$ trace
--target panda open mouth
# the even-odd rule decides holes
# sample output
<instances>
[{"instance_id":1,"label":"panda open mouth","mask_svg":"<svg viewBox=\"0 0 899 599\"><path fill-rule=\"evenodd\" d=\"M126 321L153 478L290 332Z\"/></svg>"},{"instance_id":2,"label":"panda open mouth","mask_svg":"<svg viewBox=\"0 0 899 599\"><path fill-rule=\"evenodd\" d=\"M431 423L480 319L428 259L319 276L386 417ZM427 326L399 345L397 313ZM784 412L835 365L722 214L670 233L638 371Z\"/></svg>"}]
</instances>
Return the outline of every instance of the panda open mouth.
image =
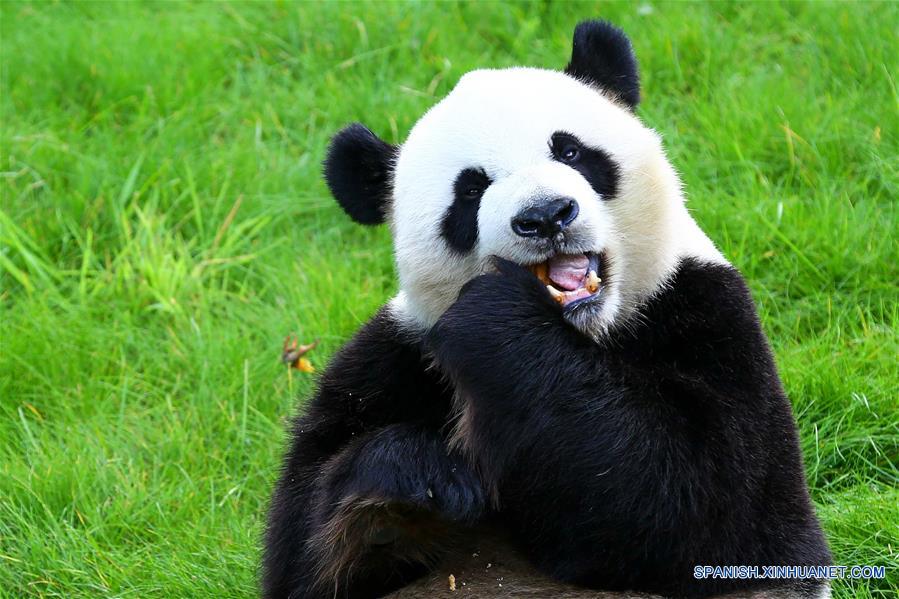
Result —
<instances>
[{"instance_id":1,"label":"panda open mouth","mask_svg":"<svg viewBox=\"0 0 899 599\"><path fill-rule=\"evenodd\" d=\"M546 287L553 299L565 308L569 308L598 296L602 287L602 281L600 277L601 257L593 252L583 254L558 254L541 263L527 266Z\"/></svg>"}]
</instances>

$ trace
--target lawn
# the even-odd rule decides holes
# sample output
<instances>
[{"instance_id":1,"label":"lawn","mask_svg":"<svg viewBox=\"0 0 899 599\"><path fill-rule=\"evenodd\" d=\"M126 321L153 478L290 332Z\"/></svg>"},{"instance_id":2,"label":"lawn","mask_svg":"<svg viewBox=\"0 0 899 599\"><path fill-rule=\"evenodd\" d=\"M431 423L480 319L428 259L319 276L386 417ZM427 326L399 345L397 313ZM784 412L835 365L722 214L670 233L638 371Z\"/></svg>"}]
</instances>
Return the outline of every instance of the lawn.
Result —
<instances>
[{"instance_id":1,"label":"lawn","mask_svg":"<svg viewBox=\"0 0 899 599\"><path fill-rule=\"evenodd\" d=\"M808 476L837 564L887 565L887 579L836 583L837 597L895 597L899 589L899 306L899 93L897 87L899 4L591 4L209 3L0 3L0 194L0 335L0 597L222 597L255 595L263 515L283 447L285 421L313 388L314 376L288 371L278 362L285 334L322 341L310 358L319 371L342 342L396 290L387 228L361 229L344 216L328 194L319 167L329 135L349 121L362 120L389 141L400 142L418 116L472 67L526 64L558 69L567 62L573 25L587 16L610 18L631 34L641 63L645 95L639 114L661 134L684 181L695 217L750 282L799 423Z\"/></svg>"}]
</instances>

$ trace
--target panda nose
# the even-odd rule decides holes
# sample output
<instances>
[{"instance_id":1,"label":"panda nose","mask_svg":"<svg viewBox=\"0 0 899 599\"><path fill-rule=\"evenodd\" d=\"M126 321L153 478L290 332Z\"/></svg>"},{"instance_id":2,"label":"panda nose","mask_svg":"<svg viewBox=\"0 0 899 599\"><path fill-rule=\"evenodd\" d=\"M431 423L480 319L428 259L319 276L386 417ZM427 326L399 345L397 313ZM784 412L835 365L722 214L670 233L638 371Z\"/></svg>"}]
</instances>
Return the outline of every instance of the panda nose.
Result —
<instances>
[{"instance_id":1,"label":"panda nose","mask_svg":"<svg viewBox=\"0 0 899 599\"><path fill-rule=\"evenodd\" d=\"M578 203L572 198L565 197L552 200L546 203L523 210L511 220L511 227L516 234L523 237L532 237L551 238L564 229L576 218L579 212Z\"/></svg>"}]
</instances>

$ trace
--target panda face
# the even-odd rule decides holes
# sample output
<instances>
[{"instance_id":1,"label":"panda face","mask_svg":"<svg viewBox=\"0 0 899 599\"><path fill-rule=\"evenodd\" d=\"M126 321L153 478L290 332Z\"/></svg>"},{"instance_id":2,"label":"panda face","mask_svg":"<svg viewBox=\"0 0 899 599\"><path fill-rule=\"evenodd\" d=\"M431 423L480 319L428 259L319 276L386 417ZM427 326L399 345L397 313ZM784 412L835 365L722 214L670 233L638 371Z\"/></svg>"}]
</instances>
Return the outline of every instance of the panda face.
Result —
<instances>
[{"instance_id":1,"label":"panda face","mask_svg":"<svg viewBox=\"0 0 899 599\"><path fill-rule=\"evenodd\" d=\"M683 255L698 255L724 261L686 212L676 175L666 160L658 136L635 117L632 110L637 97L636 66L624 35L604 23L590 22L586 32L606 43L607 58L617 52L630 57L632 72L616 73L577 61L578 51L585 51L584 23L575 32L575 51L566 72L524 68L473 71L462 78L453 91L420 119L401 148L390 147L361 126L350 127L336 138L326 165L326 177L339 202L360 222L390 221L401 290L393 305L398 316L416 328L429 328L454 301L465 282L492 269L495 256L529 267L562 306L567 320L596 339L616 323L625 322L639 304L660 288ZM377 197L367 204L352 201L358 196ZM358 177L360 163L366 176ZM617 66L627 62L618 55Z\"/></svg>"},{"instance_id":2,"label":"panda face","mask_svg":"<svg viewBox=\"0 0 899 599\"><path fill-rule=\"evenodd\" d=\"M493 255L533 268L574 320L613 320L620 304L620 292L610 271L618 246L613 203L618 202L622 177L650 153L658 153L658 139L627 110L590 87L562 73L535 69L479 70L465 75L454 90L415 125L396 162L391 220L394 234L400 286L415 316L426 324L435 320L452 302L466 281L490 269Z\"/></svg>"}]
</instances>

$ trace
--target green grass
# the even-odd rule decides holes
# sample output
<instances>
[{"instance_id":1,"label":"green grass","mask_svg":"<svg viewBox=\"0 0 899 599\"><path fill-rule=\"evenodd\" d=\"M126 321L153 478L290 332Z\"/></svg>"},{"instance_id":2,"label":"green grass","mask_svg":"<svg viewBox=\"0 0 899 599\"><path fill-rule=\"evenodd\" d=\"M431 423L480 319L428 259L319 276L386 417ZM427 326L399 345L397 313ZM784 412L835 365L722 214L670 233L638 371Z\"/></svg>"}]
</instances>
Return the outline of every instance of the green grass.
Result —
<instances>
[{"instance_id":1,"label":"green grass","mask_svg":"<svg viewBox=\"0 0 899 599\"><path fill-rule=\"evenodd\" d=\"M894 597L899 589L899 372L899 241L899 96L897 92L898 4L540 4L22 3L0 3L2 43L0 265L0 596L226 597L254 595L264 510L282 450L284 421L312 390L312 377L288 374L277 360L286 333L323 340L311 357L317 367L396 289L388 230L356 228L334 205L320 177L319 165L328 136L350 120L363 120L388 140L400 141L420 114L472 67L523 64L558 68L567 61L572 26L583 17L609 17L631 33L641 62L646 94L640 115L663 134L701 224L750 281L798 418L813 495L838 563L887 565L887 580L837 583L838 597Z\"/></svg>"}]
</instances>

